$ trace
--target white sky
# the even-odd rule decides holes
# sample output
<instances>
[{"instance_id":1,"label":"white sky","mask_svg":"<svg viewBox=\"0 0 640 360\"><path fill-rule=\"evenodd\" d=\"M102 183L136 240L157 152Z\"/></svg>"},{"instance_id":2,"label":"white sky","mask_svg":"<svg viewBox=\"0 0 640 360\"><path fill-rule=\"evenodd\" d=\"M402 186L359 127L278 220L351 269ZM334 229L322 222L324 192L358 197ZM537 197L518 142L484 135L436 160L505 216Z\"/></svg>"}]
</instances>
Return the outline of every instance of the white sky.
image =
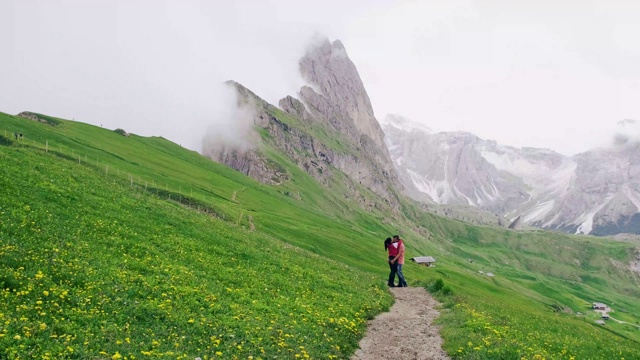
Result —
<instances>
[{"instance_id":1,"label":"white sky","mask_svg":"<svg viewBox=\"0 0 640 360\"><path fill-rule=\"evenodd\" d=\"M618 121L628 118L640 120L640 2L619 0L570 1L454 0L411 1L269 1L47 0L0 0L0 111L12 113L28 110L125 130L142 135L161 135L197 151L205 129L225 127L221 108L227 105L228 97L221 93L220 82L234 78L273 104L287 94L293 95L302 84L296 63L312 35L320 33L342 41L359 70L379 119L390 113L400 114L440 131L462 130L509 145L551 148L565 154L573 154L609 141Z\"/></svg>"}]
</instances>

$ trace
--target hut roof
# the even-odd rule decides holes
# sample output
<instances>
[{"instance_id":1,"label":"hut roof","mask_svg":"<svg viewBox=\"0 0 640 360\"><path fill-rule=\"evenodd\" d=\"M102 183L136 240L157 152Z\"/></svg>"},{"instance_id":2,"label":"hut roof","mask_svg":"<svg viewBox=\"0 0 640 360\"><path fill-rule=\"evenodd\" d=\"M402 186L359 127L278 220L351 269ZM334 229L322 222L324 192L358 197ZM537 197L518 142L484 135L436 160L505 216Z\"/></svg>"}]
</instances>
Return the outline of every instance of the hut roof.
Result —
<instances>
[{"instance_id":1,"label":"hut roof","mask_svg":"<svg viewBox=\"0 0 640 360\"><path fill-rule=\"evenodd\" d=\"M433 257L429 256L420 256L418 257L414 257L413 256L412 261L419 263L432 263L436 261Z\"/></svg>"}]
</instances>

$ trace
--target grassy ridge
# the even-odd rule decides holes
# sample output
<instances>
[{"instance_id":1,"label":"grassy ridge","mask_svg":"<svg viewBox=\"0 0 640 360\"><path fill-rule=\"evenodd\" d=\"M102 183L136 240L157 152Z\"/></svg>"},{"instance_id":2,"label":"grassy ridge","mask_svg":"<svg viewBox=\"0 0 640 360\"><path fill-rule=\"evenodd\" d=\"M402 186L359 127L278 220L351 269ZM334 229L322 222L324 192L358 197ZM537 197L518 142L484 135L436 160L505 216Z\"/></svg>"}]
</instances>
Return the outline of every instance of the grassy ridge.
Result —
<instances>
[{"instance_id":1,"label":"grassy ridge","mask_svg":"<svg viewBox=\"0 0 640 360\"><path fill-rule=\"evenodd\" d=\"M24 148L3 148L0 156L3 166L0 181L3 194L0 222L0 279L3 301L0 305L0 358L37 357L63 358L164 356L169 358L220 357L224 358L272 355L345 358L353 349L368 317L388 306L390 298L370 275L352 267L293 248L272 237L244 230L209 216L131 189L125 183L105 180L104 176L75 163L51 158Z\"/></svg>"},{"instance_id":2,"label":"grassy ridge","mask_svg":"<svg viewBox=\"0 0 640 360\"><path fill-rule=\"evenodd\" d=\"M390 305L390 295L383 290L386 272L381 240L397 231L407 240L408 256L433 255L439 260L436 269L407 264L405 272L412 285L428 286L441 278L448 288L442 319L445 347L455 358L514 358L514 353L526 358L632 358L638 355L639 332L627 325L609 322L606 328L593 327L594 313L582 318L558 310L585 311L591 300L615 304L614 316L632 323L638 323L638 282L625 266L636 245L546 232L518 232L463 224L420 211L412 202L402 201L403 216L377 212L368 213L342 196L344 183L337 172L330 192L282 155L266 150L269 157L288 172L292 180L279 186L266 186L161 138L124 137L106 129L64 120L54 127L0 113L0 131L25 133L23 142L0 137L0 190L0 288L4 288L0 314L0 358L34 357L67 358L142 357L151 356L220 358L274 357L347 358L363 334L365 320ZM494 279L482 275L478 271L496 273Z\"/></svg>"}]
</instances>

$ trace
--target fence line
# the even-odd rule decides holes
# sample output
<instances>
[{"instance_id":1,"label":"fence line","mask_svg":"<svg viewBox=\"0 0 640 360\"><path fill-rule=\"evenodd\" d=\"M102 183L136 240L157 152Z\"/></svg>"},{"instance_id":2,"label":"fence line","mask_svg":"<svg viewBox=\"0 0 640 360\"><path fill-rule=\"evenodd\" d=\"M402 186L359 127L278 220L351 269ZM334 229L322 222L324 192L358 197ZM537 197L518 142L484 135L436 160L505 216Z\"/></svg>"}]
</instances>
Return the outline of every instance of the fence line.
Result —
<instances>
[{"instance_id":1,"label":"fence line","mask_svg":"<svg viewBox=\"0 0 640 360\"><path fill-rule=\"evenodd\" d=\"M213 215L225 221L227 220L224 212L214 207L207 196L214 197L220 197L222 196L214 192L210 186L206 186L206 189L200 186L189 184L190 195L183 198L182 185L178 185L178 189L172 190L167 182L165 182L165 190L161 189L161 185L156 186L155 179L151 178L151 188L148 180L144 180L144 185L142 176L128 172L128 179L120 177L120 168L116 166L117 175L111 171L111 177L129 182L129 187L135 190L140 190L154 194L157 198L162 198L195 208L199 211L203 211ZM27 142L27 137L23 134L22 138L18 138L17 141L27 146L42 150L47 154L50 152L55 155L55 145L46 140L41 145L36 139L32 139L33 145ZM95 166L88 162L88 155L84 153L84 162L81 154L77 154L78 164L87 166L94 167L101 172L102 166L97 156ZM71 155L69 158L69 153L64 151L62 144L58 144L57 153L73 160L76 156L75 149L71 148L66 149L71 151ZM110 166L107 161L103 161L105 178L110 176L110 170L113 170L114 166ZM4 131L4 136L14 141L13 137L8 137L6 128ZM194 197L193 187L200 190ZM154 176L161 177L159 173L149 172ZM242 210L240 217L237 221L238 226L242 217ZM237 203L237 201L228 199L229 203ZM138 181L134 181L136 176ZM10 132L12 135L17 133Z\"/></svg>"}]
</instances>

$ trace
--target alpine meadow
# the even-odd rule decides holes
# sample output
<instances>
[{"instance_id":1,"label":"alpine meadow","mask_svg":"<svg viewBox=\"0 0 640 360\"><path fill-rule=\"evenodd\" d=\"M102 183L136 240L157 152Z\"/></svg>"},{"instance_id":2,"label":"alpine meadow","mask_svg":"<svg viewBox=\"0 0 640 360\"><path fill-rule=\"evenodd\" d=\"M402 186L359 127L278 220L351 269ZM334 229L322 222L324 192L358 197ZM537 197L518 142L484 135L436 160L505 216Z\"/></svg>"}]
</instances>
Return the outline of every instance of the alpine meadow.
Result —
<instances>
[{"instance_id":1,"label":"alpine meadow","mask_svg":"<svg viewBox=\"0 0 640 360\"><path fill-rule=\"evenodd\" d=\"M393 300L386 288L387 265L381 240L394 233L400 233L407 243L407 257L429 255L438 259L435 268L408 263L404 269L410 285L426 287L442 304L439 321L446 351L452 359L631 359L640 357L640 280L631 267L639 243L537 230L519 231L487 226L475 226L435 215L414 202L399 196L399 210L393 213L377 207L366 208L348 195L346 175L334 168L327 187L298 167L291 159L264 144L263 153L289 180L266 185L162 138L128 135L87 124L34 114L38 121L0 113L0 289L0 359L98 359L192 358L256 359L279 358L347 359L357 348L368 320L389 308ZM290 128L327 143L340 143L340 136L309 129L292 117L273 110L271 115ZM609 320L602 326L594 322L600 315L590 310L592 302L605 302L614 309L611 316L626 323ZM361 195L375 202L377 195L362 188ZM266 145L271 141L268 133L260 132Z\"/></svg>"},{"instance_id":2,"label":"alpine meadow","mask_svg":"<svg viewBox=\"0 0 640 360\"><path fill-rule=\"evenodd\" d=\"M0 360L640 360L640 45L640 2L623 0L562 1L444 0L305 1L275 0L107 0L0 0L0 289Z\"/></svg>"}]
</instances>

